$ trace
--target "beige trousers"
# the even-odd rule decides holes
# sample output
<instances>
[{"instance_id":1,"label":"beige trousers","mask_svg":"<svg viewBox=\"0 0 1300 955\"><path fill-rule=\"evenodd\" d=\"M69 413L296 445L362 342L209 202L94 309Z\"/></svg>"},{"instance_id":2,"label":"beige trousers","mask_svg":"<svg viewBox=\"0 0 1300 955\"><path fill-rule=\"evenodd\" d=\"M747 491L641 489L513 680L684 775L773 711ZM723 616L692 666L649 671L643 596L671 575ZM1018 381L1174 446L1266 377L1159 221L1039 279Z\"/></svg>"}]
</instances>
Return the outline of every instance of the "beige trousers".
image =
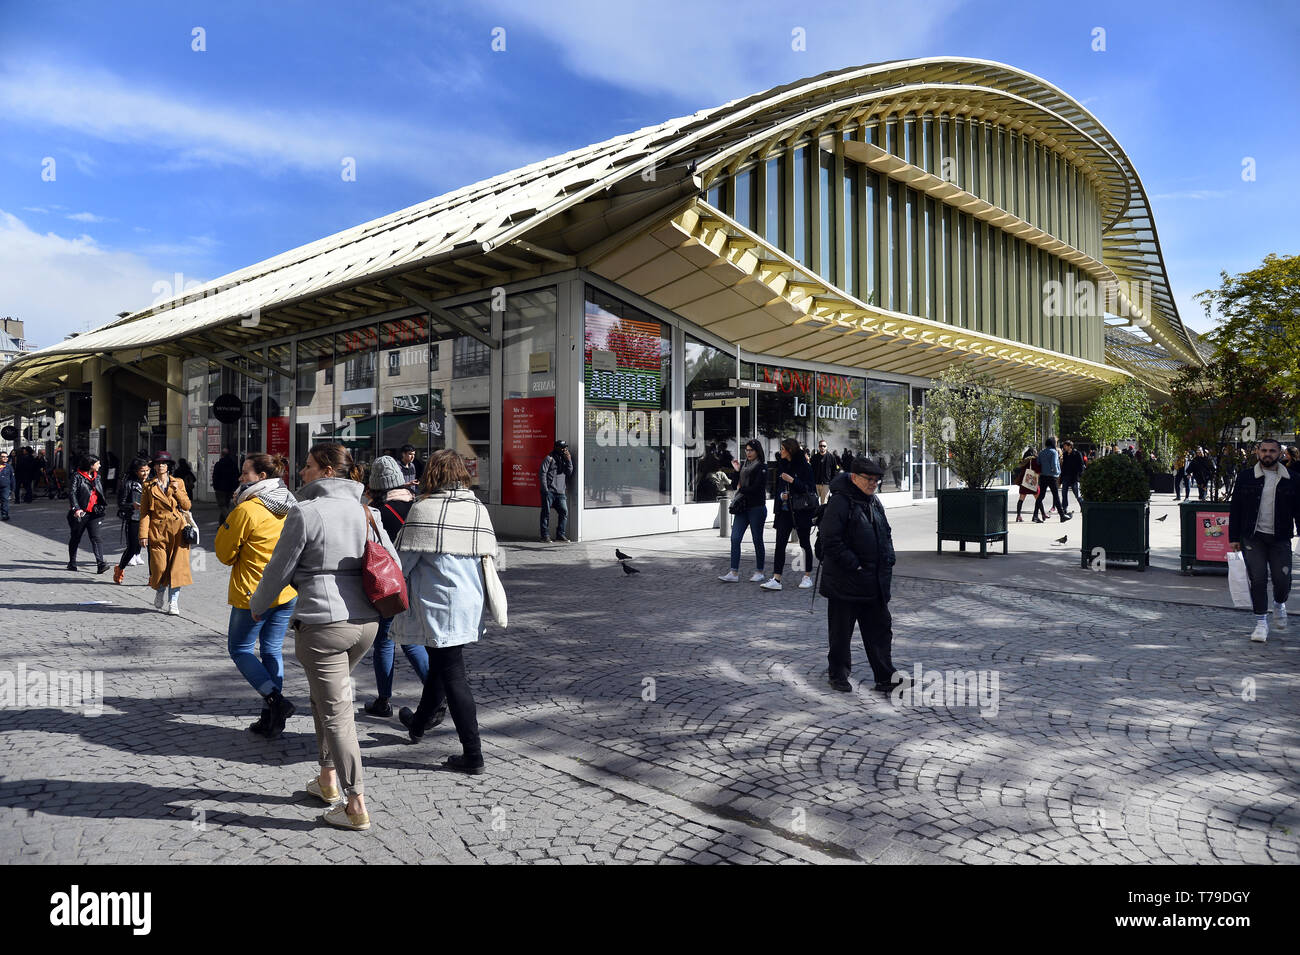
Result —
<instances>
[{"instance_id":1,"label":"beige trousers","mask_svg":"<svg viewBox=\"0 0 1300 955\"><path fill-rule=\"evenodd\" d=\"M826 504L829 492L829 486L825 484L816 484L816 492L819 499L819 503L823 505Z\"/></svg>"},{"instance_id":2,"label":"beige trousers","mask_svg":"<svg viewBox=\"0 0 1300 955\"><path fill-rule=\"evenodd\" d=\"M373 621L343 621L326 624L300 624L295 637L295 654L305 670L310 690L311 705L321 767L335 767L343 791L347 796L360 795L364 790L361 755L355 727L350 673L366 654L376 638L379 622Z\"/></svg>"}]
</instances>

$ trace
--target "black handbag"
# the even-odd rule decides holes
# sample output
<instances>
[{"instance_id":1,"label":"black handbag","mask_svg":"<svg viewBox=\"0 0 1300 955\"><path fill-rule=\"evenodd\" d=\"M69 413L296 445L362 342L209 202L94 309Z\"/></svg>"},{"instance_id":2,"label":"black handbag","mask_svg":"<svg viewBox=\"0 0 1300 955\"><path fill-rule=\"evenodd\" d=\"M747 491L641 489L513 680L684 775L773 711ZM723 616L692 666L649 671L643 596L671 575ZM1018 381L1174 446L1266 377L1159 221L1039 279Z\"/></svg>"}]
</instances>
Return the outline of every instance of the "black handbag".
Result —
<instances>
[{"instance_id":1,"label":"black handbag","mask_svg":"<svg viewBox=\"0 0 1300 955\"><path fill-rule=\"evenodd\" d=\"M793 493L789 499L789 504L792 511L803 511L816 508L820 506L820 501L817 495L811 492Z\"/></svg>"},{"instance_id":2,"label":"black handbag","mask_svg":"<svg viewBox=\"0 0 1300 955\"><path fill-rule=\"evenodd\" d=\"M728 510L731 515L738 515L742 513L746 510L744 503L744 493L739 491L734 495Z\"/></svg>"}]
</instances>

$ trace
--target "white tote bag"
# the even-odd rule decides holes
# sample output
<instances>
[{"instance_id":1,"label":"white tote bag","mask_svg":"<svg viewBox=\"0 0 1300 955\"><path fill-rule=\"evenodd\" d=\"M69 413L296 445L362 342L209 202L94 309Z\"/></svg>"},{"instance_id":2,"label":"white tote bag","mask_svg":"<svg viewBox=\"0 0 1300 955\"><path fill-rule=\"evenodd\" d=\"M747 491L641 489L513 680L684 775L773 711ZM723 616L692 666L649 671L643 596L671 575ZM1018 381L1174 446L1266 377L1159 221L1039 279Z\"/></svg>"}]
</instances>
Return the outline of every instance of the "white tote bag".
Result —
<instances>
[{"instance_id":1,"label":"white tote bag","mask_svg":"<svg viewBox=\"0 0 1300 955\"><path fill-rule=\"evenodd\" d=\"M1249 581L1244 556L1241 552L1228 552L1227 559L1229 588L1234 607L1241 609L1250 609L1252 605L1249 590Z\"/></svg>"},{"instance_id":2,"label":"white tote bag","mask_svg":"<svg viewBox=\"0 0 1300 955\"><path fill-rule=\"evenodd\" d=\"M496 563L493 557L484 555L481 559L481 566L484 582L484 591L488 608L496 624L503 628L507 628L507 598L496 569Z\"/></svg>"}]
</instances>

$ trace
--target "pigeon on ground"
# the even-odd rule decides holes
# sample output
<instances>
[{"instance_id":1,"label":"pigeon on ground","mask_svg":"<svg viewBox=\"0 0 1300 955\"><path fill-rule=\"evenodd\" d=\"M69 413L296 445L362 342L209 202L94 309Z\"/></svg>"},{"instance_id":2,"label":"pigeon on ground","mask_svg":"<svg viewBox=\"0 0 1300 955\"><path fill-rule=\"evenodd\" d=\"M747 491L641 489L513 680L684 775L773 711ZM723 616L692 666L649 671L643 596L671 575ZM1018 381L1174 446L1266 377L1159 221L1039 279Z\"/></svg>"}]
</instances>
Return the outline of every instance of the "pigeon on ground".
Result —
<instances>
[{"instance_id":1,"label":"pigeon on ground","mask_svg":"<svg viewBox=\"0 0 1300 955\"><path fill-rule=\"evenodd\" d=\"M640 572L635 568L630 566L626 563L622 563L620 564L625 574L636 574Z\"/></svg>"},{"instance_id":2,"label":"pigeon on ground","mask_svg":"<svg viewBox=\"0 0 1300 955\"><path fill-rule=\"evenodd\" d=\"M1158 523L1159 522L1162 522L1166 520L1168 516L1167 514L1156 519Z\"/></svg>"},{"instance_id":3,"label":"pigeon on ground","mask_svg":"<svg viewBox=\"0 0 1300 955\"><path fill-rule=\"evenodd\" d=\"M624 553L620 550L616 548L616 559L621 561L625 560L629 560L633 559L631 556Z\"/></svg>"},{"instance_id":4,"label":"pigeon on ground","mask_svg":"<svg viewBox=\"0 0 1300 955\"><path fill-rule=\"evenodd\" d=\"M1068 535L1066 535L1061 538L1056 539L1055 543L1061 544L1065 544L1068 539Z\"/></svg>"}]
</instances>

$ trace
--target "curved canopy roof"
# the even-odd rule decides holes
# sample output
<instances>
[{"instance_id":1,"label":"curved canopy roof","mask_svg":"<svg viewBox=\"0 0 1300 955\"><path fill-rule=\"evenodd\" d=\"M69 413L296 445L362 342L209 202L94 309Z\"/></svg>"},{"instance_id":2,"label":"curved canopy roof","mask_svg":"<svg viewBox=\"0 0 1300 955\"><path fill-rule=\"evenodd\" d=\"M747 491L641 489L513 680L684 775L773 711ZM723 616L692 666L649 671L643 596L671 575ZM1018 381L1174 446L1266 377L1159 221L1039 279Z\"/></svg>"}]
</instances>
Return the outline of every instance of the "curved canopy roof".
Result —
<instances>
[{"instance_id":1,"label":"curved canopy roof","mask_svg":"<svg viewBox=\"0 0 1300 955\"><path fill-rule=\"evenodd\" d=\"M605 253L618 236L680 205L713 177L768 144L848 123L872 112L901 112L917 106L993 111L1034 129L1077 157L1097 185L1106 218L1104 264L1125 282L1150 282L1152 300L1129 317L1181 361L1201 360L1179 318L1167 280L1148 200L1138 175L1114 137L1082 105L1042 79L1009 66L978 59L937 57L888 62L829 72L627 134L502 174L272 257L112 323L18 359L0 377L4 392L32 394L49 389L63 366L102 354L127 362L161 354L204 354L223 347L245 347L295 331L387 313L410 304L402 289L415 292L425 301L578 265Z\"/></svg>"}]
</instances>

